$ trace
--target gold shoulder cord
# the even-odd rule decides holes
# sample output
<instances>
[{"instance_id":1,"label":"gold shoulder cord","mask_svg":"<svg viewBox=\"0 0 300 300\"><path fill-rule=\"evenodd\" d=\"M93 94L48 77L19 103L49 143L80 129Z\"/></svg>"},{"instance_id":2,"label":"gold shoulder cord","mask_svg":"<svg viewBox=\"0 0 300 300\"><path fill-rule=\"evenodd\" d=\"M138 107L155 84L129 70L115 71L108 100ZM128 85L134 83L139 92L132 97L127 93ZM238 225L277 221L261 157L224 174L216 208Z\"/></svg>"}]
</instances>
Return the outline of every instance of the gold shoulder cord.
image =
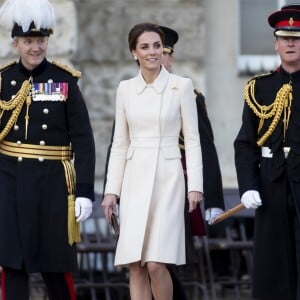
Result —
<instances>
[{"instance_id":1,"label":"gold shoulder cord","mask_svg":"<svg viewBox=\"0 0 300 300\"><path fill-rule=\"evenodd\" d=\"M0 72L4 72L3 71L8 69L14 65L18 63L17 62L15 59L14 61L12 61L6 64L0 66Z\"/></svg>"},{"instance_id":2,"label":"gold shoulder cord","mask_svg":"<svg viewBox=\"0 0 300 300\"><path fill-rule=\"evenodd\" d=\"M265 120L274 117L268 129L263 135L257 142L258 146L262 146L271 135L274 131L278 123L283 111L284 113L283 121L284 125L284 140L289 121L291 112L292 94L292 87L290 83L284 84L279 90L276 95L276 97L272 104L268 105L260 105L257 101L255 97L255 84L256 80L253 79L245 86L244 91L244 95L246 102L255 114L257 116L260 118L258 129L258 134L261 130Z\"/></svg>"},{"instance_id":3,"label":"gold shoulder cord","mask_svg":"<svg viewBox=\"0 0 300 300\"><path fill-rule=\"evenodd\" d=\"M74 70L68 66L56 61L52 61L52 65L53 64L61 69L62 69L66 71L72 75L72 76L77 77L81 77L81 72L76 70Z\"/></svg>"},{"instance_id":4,"label":"gold shoulder cord","mask_svg":"<svg viewBox=\"0 0 300 300\"><path fill-rule=\"evenodd\" d=\"M32 86L32 82L31 84L32 79L30 78L29 80L25 80L17 94L12 99L7 101L3 100L0 100L0 121L2 116L5 111L12 111L12 113L7 123L3 129L0 133L0 141L2 141L7 135L13 126L16 122L23 106L26 101L28 107L29 104L30 106L31 98L30 93ZM2 78L1 76L0 81L0 85L1 87ZM28 125L28 121L27 119L27 123L26 128Z\"/></svg>"},{"instance_id":5,"label":"gold shoulder cord","mask_svg":"<svg viewBox=\"0 0 300 300\"><path fill-rule=\"evenodd\" d=\"M71 246L74 243L80 242L80 224L76 221L75 212L75 192L76 178L74 166L70 160L62 160L62 163L64 167L67 187L68 193L68 241Z\"/></svg>"},{"instance_id":6,"label":"gold shoulder cord","mask_svg":"<svg viewBox=\"0 0 300 300\"><path fill-rule=\"evenodd\" d=\"M184 138L182 134L183 133L180 133L179 138L179 148L183 150L185 149L184 144Z\"/></svg>"},{"instance_id":7,"label":"gold shoulder cord","mask_svg":"<svg viewBox=\"0 0 300 300\"><path fill-rule=\"evenodd\" d=\"M196 96L201 95L201 93L198 89L194 89L194 93Z\"/></svg>"}]
</instances>

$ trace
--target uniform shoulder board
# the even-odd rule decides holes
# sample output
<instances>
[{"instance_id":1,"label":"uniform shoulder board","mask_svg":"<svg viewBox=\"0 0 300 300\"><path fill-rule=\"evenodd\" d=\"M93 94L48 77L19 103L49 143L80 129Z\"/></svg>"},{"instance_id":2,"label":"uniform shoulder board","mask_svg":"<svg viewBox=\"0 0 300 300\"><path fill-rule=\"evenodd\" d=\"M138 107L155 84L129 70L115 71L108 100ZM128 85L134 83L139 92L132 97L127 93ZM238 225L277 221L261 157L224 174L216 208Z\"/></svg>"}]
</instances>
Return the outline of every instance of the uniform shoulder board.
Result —
<instances>
[{"instance_id":1,"label":"uniform shoulder board","mask_svg":"<svg viewBox=\"0 0 300 300\"><path fill-rule=\"evenodd\" d=\"M194 92L196 96L198 96L202 94L198 89L194 89Z\"/></svg>"},{"instance_id":2,"label":"uniform shoulder board","mask_svg":"<svg viewBox=\"0 0 300 300\"><path fill-rule=\"evenodd\" d=\"M274 74L275 71L269 71L271 72L260 74L259 74L251 78L248 82L250 82L250 81L263 78L268 77Z\"/></svg>"},{"instance_id":3,"label":"uniform shoulder board","mask_svg":"<svg viewBox=\"0 0 300 300\"><path fill-rule=\"evenodd\" d=\"M53 64L58 67L66 71L72 75L72 76L77 77L81 77L81 72L73 69L66 65L56 61L52 61L52 65Z\"/></svg>"},{"instance_id":4,"label":"uniform shoulder board","mask_svg":"<svg viewBox=\"0 0 300 300\"><path fill-rule=\"evenodd\" d=\"M0 66L0 72L2 72L8 69L17 63L17 61L13 61L11 62L10 62L4 65Z\"/></svg>"}]
</instances>

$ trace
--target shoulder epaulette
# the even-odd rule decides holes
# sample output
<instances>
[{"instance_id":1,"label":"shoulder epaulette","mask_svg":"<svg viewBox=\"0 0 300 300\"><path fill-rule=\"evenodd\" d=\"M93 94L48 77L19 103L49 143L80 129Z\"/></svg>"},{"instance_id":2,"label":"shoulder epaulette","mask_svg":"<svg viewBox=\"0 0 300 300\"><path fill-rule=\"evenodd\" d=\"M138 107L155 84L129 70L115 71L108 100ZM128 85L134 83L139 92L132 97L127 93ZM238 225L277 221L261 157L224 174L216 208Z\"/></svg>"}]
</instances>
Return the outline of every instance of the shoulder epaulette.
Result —
<instances>
[{"instance_id":1,"label":"shoulder epaulette","mask_svg":"<svg viewBox=\"0 0 300 300\"><path fill-rule=\"evenodd\" d=\"M52 61L52 65L53 64L58 67L66 71L72 75L72 76L77 77L81 77L81 72L73 69L66 65L56 61Z\"/></svg>"},{"instance_id":2,"label":"shoulder epaulette","mask_svg":"<svg viewBox=\"0 0 300 300\"><path fill-rule=\"evenodd\" d=\"M2 72L7 69L8 69L17 63L17 61L14 61L10 62L4 65L0 66L0 72Z\"/></svg>"},{"instance_id":3,"label":"shoulder epaulette","mask_svg":"<svg viewBox=\"0 0 300 300\"><path fill-rule=\"evenodd\" d=\"M194 88L194 92L196 96L198 96L202 94L199 90L195 89Z\"/></svg>"},{"instance_id":4,"label":"shoulder epaulette","mask_svg":"<svg viewBox=\"0 0 300 300\"><path fill-rule=\"evenodd\" d=\"M271 72L260 74L259 74L251 78L248 82L250 82L250 81L263 78L268 77L274 74L275 71L269 71Z\"/></svg>"}]
</instances>

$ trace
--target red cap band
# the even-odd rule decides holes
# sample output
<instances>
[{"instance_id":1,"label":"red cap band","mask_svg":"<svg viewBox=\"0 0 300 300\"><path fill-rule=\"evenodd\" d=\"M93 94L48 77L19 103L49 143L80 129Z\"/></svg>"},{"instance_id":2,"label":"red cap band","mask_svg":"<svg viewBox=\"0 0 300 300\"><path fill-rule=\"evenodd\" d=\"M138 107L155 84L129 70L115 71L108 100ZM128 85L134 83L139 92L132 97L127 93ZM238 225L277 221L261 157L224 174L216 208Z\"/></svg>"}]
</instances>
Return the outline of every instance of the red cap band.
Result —
<instances>
[{"instance_id":1,"label":"red cap band","mask_svg":"<svg viewBox=\"0 0 300 300\"><path fill-rule=\"evenodd\" d=\"M276 24L276 28L283 27L300 27L300 21L295 20L292 18L288 19L290 20L285 20L281 21Z\"/></svg>"}]
</instances>

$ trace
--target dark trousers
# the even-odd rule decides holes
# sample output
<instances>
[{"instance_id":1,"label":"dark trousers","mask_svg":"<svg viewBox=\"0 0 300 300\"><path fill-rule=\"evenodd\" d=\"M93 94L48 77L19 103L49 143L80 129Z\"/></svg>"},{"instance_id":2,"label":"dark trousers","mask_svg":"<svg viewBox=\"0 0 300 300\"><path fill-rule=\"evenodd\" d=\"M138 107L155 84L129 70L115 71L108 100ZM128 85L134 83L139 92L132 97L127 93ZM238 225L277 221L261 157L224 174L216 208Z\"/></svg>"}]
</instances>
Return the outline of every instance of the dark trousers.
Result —
<instances>
[{"instance_id":1,"label":"dark trousers","mask_svg":"<svg viewBox=\"0 0 300 300\"><path fill-rule=\"evenodd\" d=\"M29 276L24 269L18 270L6 267L3 267L2 272L2 278L1 282L2 290L2 300L29 300L30 293L29 288ZM74 300L76 299L72 276L70 273L41 273L47 289L49 300Z\"/></svg>"},{"instance_id":2,"label":"dark trousers","mask_svg":"<svg viewBox=\"0 0 300 300\"><path fill-rule=\"evenodd\" d=\"M181 282L176 273L175 267L170 265L167 266L172 280L173 288L173 300L187 300L187 298L185 294L184 288Z\"/></svg>"}]
</instances>

